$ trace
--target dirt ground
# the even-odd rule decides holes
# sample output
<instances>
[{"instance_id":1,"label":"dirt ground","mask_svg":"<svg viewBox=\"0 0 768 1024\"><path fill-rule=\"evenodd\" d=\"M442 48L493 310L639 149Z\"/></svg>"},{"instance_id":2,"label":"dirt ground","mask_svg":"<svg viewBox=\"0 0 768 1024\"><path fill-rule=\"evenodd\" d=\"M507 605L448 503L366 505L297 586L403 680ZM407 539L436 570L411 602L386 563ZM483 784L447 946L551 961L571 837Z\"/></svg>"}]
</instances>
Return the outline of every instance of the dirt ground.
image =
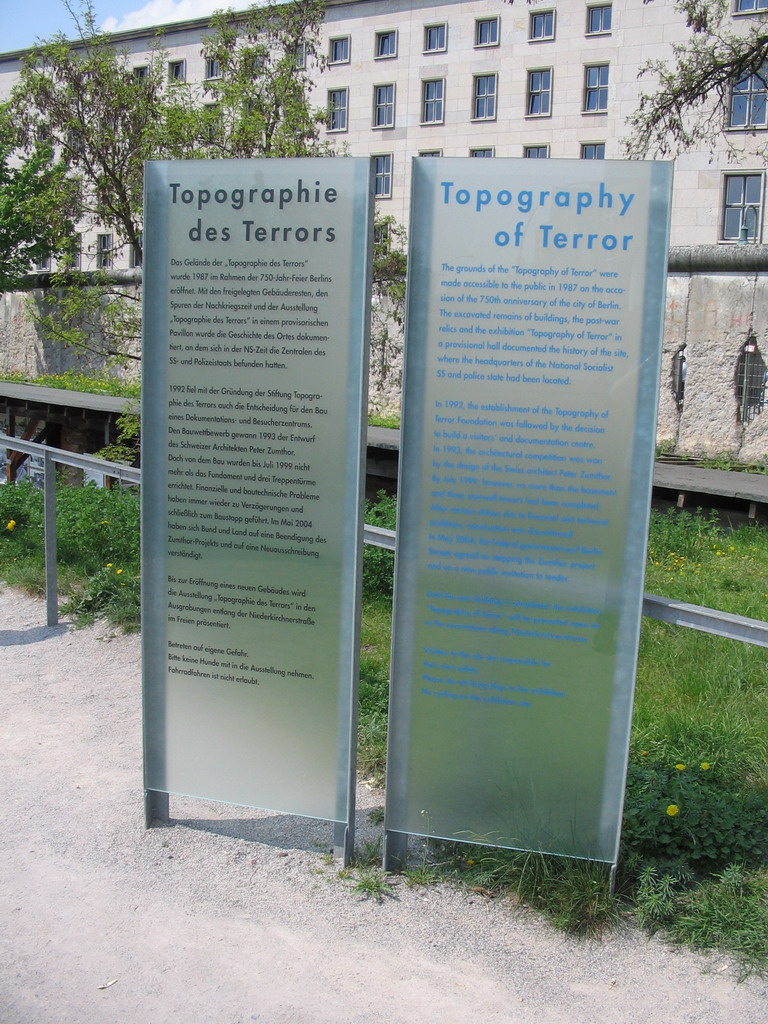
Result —
<instances>
[{"instance_id":1,"label":"dirt ground","mask_svg":"<svg viewBox=\"0 0 768 1024\"><path fill-rule=\"evenodd\" d=\"M4 821L0 833L0 1024L99 1024L177 1021L187 1024L432 1024L593 1024L764 1024L768 1018L768 982L754 978L738 983L734 966L721 956L702 957L647 937L629 927L598 943L563 937L533 914L445 886L410 888L400 879L381 903L359 897L323 858L331 843L330 825L223 805L171 798L172 826L143 830L139 638L116 635L103 624L75 632L66 625L48 629L43 602L4 590L0 623L0 804ZM361 791L360 839L371 833L369 809L382 804L381 792Z\"/></svg>"}]
</instances>

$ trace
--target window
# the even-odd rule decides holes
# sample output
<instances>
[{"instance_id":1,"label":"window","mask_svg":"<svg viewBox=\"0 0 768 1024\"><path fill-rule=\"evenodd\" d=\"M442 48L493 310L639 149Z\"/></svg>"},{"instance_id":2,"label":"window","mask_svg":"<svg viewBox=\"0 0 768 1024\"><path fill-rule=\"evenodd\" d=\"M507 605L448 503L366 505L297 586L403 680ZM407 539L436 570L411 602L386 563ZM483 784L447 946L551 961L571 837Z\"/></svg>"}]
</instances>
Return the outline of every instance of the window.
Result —
<instances>
[{"instance_id":1,"label":"window","mask_svg":"<svg viewBox=\"0 0 768 1024\"><path fill-rule=\"evenodd\" d=\"M374 173L375 195L380 198L391 197L392 191L392 154L373 156L374 166Z\"/></svg>"},{"instance_id":2,"label":"window","mask_svg":"<svg viewBox=\"0 0 768 1024\"><path fill-rule=\"evenodd\" d=\"M112 233L106 233L97 235L96 258L96 264L98 269L108 269L112 267Z\"/></svg>"},{"instance_id":3,"label":"window","mask_svg":"<svg viewBox=\"0 0 768 1024\"><path fill-rule=\"evenodd\" d=\"M555 11L546 11L544 12L536 12L530 14L529 28L529 40L532 41L554 39L555 33Z\"/></svg>"},{"instance_id":4,"label":"window","mask_svg":"<svg viewBox=\"0 0 768 1024\"><path fill-rule=\"evenodd\" d=\"M499 39L499 18L491 18L489 19L478 19L475 23L475 47L498 45Z\"/></svg>"},{"instance_id":5,"label":"window","mask_svg":"<svg viewBox=\"0 0 768 1024\"><path fill-rule=\"evenodd\" d=\"M178 60L169 62L169 80L176 81L182 82L186 80L186 64L184 60Z\"/></svg>"},{"instance_id":6,"label":"window","mask_svg":"<svg viewBox=\"0 0 768 1024\"><path fill-rule=\"evenodd\" d=\"M587 17L586 34L590 35L597 34L602 34L610 32L612 20L612 6L608 4L587 8Z\"/></svg>"},{"instance_id":7,"label":"window","mask_svg":"<svg viewBox=\"0 0 768 1024\"><path fill-rule=\"evenodd\" d=\"M551 69L528 71L528 89L526 115L531 116L542 116L549 115L551 111L551 91L552 73Z\"/></svg>"},{"instance_id":8,"label":"window","mask_svg":"<svg viewBox=\"0 0 768 1024\"><path fill-rule=\"evenodd\" d=\"M390 225L389 218L380 222L374 223L374 244L380 246L386 250L389 250L391 238Z\"/></svg>"},{"instance_id":9,"label":"window","mask_svg":"<svg viewBox=\"0 0 768 1024\"><path fill-rule=\"evenodd\" d=\"M758 349L756 334L750 330L737 361L735 383L739 423L750 423L758 413L762 412L765 406L766 379L768 375L768 369Z\"/></svg>"},{"instance_id":10,"label":"window","mask_svg":"<svg viewBox=\"0 0 768 1024\"><path fill-rule=\"evenodd\" d=\"M674 355L672 363L672 391L675 398L678 410L682 410L684 402L684 396L687 372L687 357L686 353L687 347L685 343Z\"/></svg>"},{"instance_id":11,"label":"window","mask_svg":"<svg viewBox=\"0 0 768 1024\"><path fill-rule=\"evenodd\" d=\"M539 145L537 146L525 146L523 154L524 158L535 159L545 159L549 157L549 149L548 145Z\"/></svg>"},{"instance_id":12,"label":"window","mask_svg":"<svg viewBox=\"0 0 768 1024\"><path fill-rule=\"evenodd\" d=\"M725 179L722 231L722 239L728 241L759 241L761 233L761 219L763 178L762 174L741 174L739 175L727 175Z\"/></svg>"},{"instance_id":13,"label":"window","mask_svg":"<svg viewBox=\"0 0 768 1024\"><path fill-rule=\"evenodd\" d=\"M134 269L140 267L142 264L143 232L139 232L137 240L138 244L131 244L129 250L129 268Z\"/></svg>"},{"instance_id":14,"label":"window","mask_svg":"<svg viewBox=\"0 0 768 1024\"><path fill-rule=\"evenodd\" d=\"M218 60L215 58L206 58L205 67L205 75L206 79L216 79L220 77L220 69Z\"/></svg>"},{"instance_id":15,"label":"window","mask_svg":"<svg viewBox=\"0 0 768 1024\"><path fill-rule=\"evenodd\" d=\"M487 120L494 119L496 115L496 96L497 74L481 75L474 77L473 104L473 119L478 120L483 119Z\"/></svg>"},{"instance_id":16,"label":"window","mask_svg":"<svg viewBox=\"0 0 768 1024\"><path fill-rule=\"evenodd\" d=\"M443 122L444 79L422 81L422 124L439 123Z\"/></svg>"},{"instance_id":17,"label":"window","mask_svg":"<svg viewBox=\"0 0 768 1024\"><path fill-rule=\"evenodd\" d=\"M443 51L446 49L446 24L425 26L424 35L424 53Z\"/></svg>"},{"instance_id":18,"label":"window","mask_svg":"<svg viewBox=\"0 0 768 1024\"><path fill-rule=\"evenodd\" d=\"M146 64L142 66L137 66L133 68L133 75L135 79L142 80L149 78L149 68Z\"/></svg>"},{"instance_id":19,"label":"window","mask_svg":"<svg viewBox=\"0 0 768 1024\"><path fill-rule=\"evenodd\" d=\"M350 37L346 36L329 40L329 64L349 63L350 58Z\"/></svg>"},{"instance_id":20,"label":"window","mask_svg":"<svg viewBox=\"0 0 768 1024\"><path fill-rule=\"evenodd\" d=\"M421 157L442 157L442 150L429 150L427 151L419 151L418 156Z\"/></svg>"},{"instance_id":21,"label":"window","mask_svg":"<svg viewBox=\"0 0 768 1024\"><path fill-rule=\"evenodd\" d=\"M215 103L205 103L202 110L203 116L203 129L204 141L211 146L220 140L220 135L221 121L220 117L219 104Z\"/></svg>"},{"instance_id":22,"label":"window","mask_svg":"<svg viewBox=\"0 0 768 1024\"><path fill-rule=\"evenodd\" d=\"M748 74L733 85L731 95L729 123L729 127L736 128L752 128L759 127L764 128L768 126L767 108L768 90L768 66L764 66L759 72Z\"/></svg>"},{"instance_id":23,"label":"window","mask_svg":"<svg viewBox=\"0 0 768 1024\"><path fill-rule=\"evenodd\" d=\"M306 47L304 43L297 43L295 50L295 67L298 69L302 69L306 68Z\"/></svg>"},{"instance_id":24,"label":"window","mask_svg":"<svg viewBox=\"0 0 768 1024\"><path fill-rule=\"evenodd\" d=\"M494 149L492 148L478 148L470 149L470 157L475 158L492 158L494 155Z\"/></svg>"},{"instance_id":25,"label":"window","mask_svg":"<svg viewBox=\"0 0 768 1024\"><path fill-rule=\"evenodd\" d=\"M374 99L373 122L374 127L394 127L394 98L395 86L391 84L386 85L374 86Z\"/></svg>"},{"instance_id":26,"label":"window","mask_svg":"<svg viewBox=\"0 0 768 1024\"><path fill-rule=\"evenodd\" d=\"M347 131L348 89L344 89L330 90L328 93L328 113L327 130L338 132Z\"/></svg>"},{"instance_id":27,"label":"window","mask_svg":"<svg viewBox=\"0 0 768 1024\"><path fill-rule=\"evenodd\" d=\"M42 272L46 272L51 270L52 265L51 256L46 256L40 258L37 263L37 270Z\"/></svg>"},{"instance_id":28,"label":"window","mask_svg":"<svg viewBox=\"0 0 768 1024\"><path fill-rule=\"evenodd\" d=\"M395 57L397 54L397 33L394 31L376 32L375 51L375 58L384 58Z\"/></svg>"},{"instance_id":29,"label":"window","mask_svg":"<svg viewBox=\"0 0 768 1024\"><path fill-rule=\"evenodd\" d=\"M581 145L581 159L596 159L600 160L605 159L605 143L590 143Z\"/></svg>"},{"instance_id":30,"label":"window","mask_svg":"<svg viewBox=\"0 0 768 1024\"><path fill-rule=\"evenodd\" d=\"M585 67L585 79L584 112L603 112L607 111L609 65L598 65Z\"/></svg>"},{"instance_id":31,"label":"window","mask_svg":"<svg viewBox=\"0 0 768 1024\"><path fill-rule=\"evenodd\" d=\"M736 0L735 13L749 13L768 10L768 0Z\"/></svg>"}]
</instances>

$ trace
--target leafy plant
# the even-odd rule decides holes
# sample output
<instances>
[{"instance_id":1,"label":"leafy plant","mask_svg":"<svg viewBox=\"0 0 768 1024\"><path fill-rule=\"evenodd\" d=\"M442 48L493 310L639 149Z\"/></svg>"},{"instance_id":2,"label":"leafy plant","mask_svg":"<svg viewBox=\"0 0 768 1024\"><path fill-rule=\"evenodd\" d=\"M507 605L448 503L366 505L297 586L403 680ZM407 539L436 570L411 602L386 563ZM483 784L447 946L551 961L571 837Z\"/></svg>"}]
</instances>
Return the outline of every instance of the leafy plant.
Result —
<instances>
[{"instance_id":1,"label":"leafy plant","mask_svg":"<svg viewBox=\"0 0 768 1024\"><path fill-rule=\"evenodd\" d=\"M391 599L393 592L394 564L394 552L385 549L366 545L363 558L363 598L386 597ZM365 522L370 525L394 530L396 525L397 501L396 497L382 490L378 492L376 502L366 502L365 515Z\"/></svg>"},{"instance_id":2,"label":"leafy plant","mask_svg":"<svg viewBox=\"0 0 768 1024\"><path fill-rule=\"evenodd\" d=\"M716 766L706 761L690 765L682 762L673 763L655 759L643 751L639 757L632 759L628 772L622 839L626 851L637 855L645 861L677 862L705 873L719 870L736 861L748 864L760 864L768 852L768 819L765 795L749 789L739 792L721 785Z\"/></svg>"}]
</instances>

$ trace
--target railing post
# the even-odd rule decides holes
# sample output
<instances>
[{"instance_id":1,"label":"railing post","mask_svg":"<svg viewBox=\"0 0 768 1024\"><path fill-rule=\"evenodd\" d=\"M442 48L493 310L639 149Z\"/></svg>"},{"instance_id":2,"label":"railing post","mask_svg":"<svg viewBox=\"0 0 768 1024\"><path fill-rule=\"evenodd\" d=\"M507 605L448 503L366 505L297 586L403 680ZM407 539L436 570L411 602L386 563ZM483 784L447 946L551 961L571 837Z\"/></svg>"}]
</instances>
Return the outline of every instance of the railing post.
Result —
<instances>
[{"instance_id":1,"label":"railing post","mask_svg":"<svg viewBox=\"0 0 768 1024\"><path fill-rule=\"evenodd\" d=\"M56 512L56 465L51 453L45 451L44 456L44 537L46 592L47 626L54 626L58 624L57 563Z\"/></svg>"}]
</instances>

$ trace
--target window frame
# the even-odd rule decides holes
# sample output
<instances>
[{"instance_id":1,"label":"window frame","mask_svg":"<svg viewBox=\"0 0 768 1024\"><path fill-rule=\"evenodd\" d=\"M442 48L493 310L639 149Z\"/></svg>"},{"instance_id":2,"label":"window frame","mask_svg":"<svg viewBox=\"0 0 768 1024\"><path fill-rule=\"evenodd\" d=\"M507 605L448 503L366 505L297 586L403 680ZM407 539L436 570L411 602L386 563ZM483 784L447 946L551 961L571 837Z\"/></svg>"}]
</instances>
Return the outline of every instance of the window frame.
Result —
<instances>
[{"instance_id":1,"label":"window frame","mask_svg":"<svg viewBox=\"0 0 768 1024\"><path fill-rule=\"evenodd\" d=\"M349 91L349 87L343 87L327 90L327 109L326 132L339 133L348 131ZM338 105L332 102L331 97L335 94L342 95L344 101L342 105ZM333 120L340 111L343 113L343 125L333 125Z\"/></svg>"},{"instance_id":2,"label":"window frame","mask_svg":"<svg viewBox=\"0 0 768 1024\"><path fill-rule=\"evenodd\" d=\"M392 198L393 169L393 153L386 154L372 154L371 158L374 162L373 174L375 199L379 199ZM383 181L388 179L389 187L389 191L379 191L378 184L380 179ZM388 161L386 168L379 171L376 162L380 160Z\"/></svg>"},{"instance_id":3,"label":"window frame","mask_svg":"<svg viewBox=\"0 0 768 1024\"><path fill-rule=\"evenodd\" d=\"M446 79L442 77L433 79L423 79L421 93L421 108L420 113L421 117L420 124L423 125L444 124L445 110L445 85ZM429 86L439 86L441 95L430 98L426 95ZM439 116L427 118L427 113L428 105L436 108L439 104Z\"/></svg>"},{"instance_id":4,"label":"window frame","mask_svg":"<svg viewBox=\"0 0 768 1024\"><path fill-rule=\"evenodd\" d=\"M97 233L96 240L96 265L97 269L112 269L114 261L113 254L113 234L110 232Z\"/></svg>"},{"instance_id":5,"label":"window frame","mask_svg":"<svg viewBox=\"0 0 768 1024\"><path fill-rule=\"evenodd\" d=\"M216 58L208 57L205 60L205 80L207 81L219 79L221 76L221 72L218 60Z\"/></svg>"},{"instance_id":6,"label":"window frame","mask_svg":"<svg viewBox=\"0 0 768 1024\"><path fill-rule=\"evenodd\" d=\"M587 6L586 13L586 19L585 36L609 35L612 30L612 3L595 3ZM599 28L592 28L590 24L592 16L595 12L602 12L600 19L601 24ZM610 23L607 28L604 27L605 13L607 10Z\"/></svg>"},{"instance_id":7,"label":"window frame","mask_svg":"<svg viewBox=\"0 0 768 1024\"><path fill-rule=\"evenodd\" d=\"M150 70L148 64L143 64L141 65L137 65L132 68L132 72L134 79L141 81L148 80Z\"/></svg>"},{"instance_id":8,"label":"window frame","mask_svg":"<svg viewBox=\"0 0 768 1024\"><path fill-rule=\"evenodd\" d=\"M732 83L728 108L728 118L727 129L734 131L749 131L760 130L768 128L768 64L764 64L760 71L747 74L737 82ZM745 100L748 113L743 124L734 124L734 109L735 101L742 98ZM755 100L759 96L763 109L763 122L757 122L752 115L754 110ZM755 89L751 85L756 78L762 82L762 88ZM740 85L748 81L750 86L745 90L737 92Z\"/></svg>"},{"instance_id":9,"label":"window frame","mask_svg":"<svg viewBox=\"0 0 768 1024\"><path fill-rule=\"evenodd\" d=\"M378 129L386 129L395 127L395 108L396 88L395 83L386 83L373 86L373 106L372 127ZM384 102L380 102L379 93L380 90L391 90L391 98L385 98ZM382 110L388 119L381 121L379 119L379 115Z\"/></svg>"},{"instance_id":10,"label":"window frame","mask_svg":"<svg viewBox=\"0 0 768 1024\"><path fill-rule=\"evenodd\" d=\"M423 49L423 54L432 53L445 52L447 48L448 26L446 22L429 24L424 26ZM442 45L428 47L428 33L433 30L442 31Z\"/></svg>"},{"instance_id":11,"label":"window frame","mask_svg":"<svg viewBox=\"0 0 768 1024\"><path fill-rule=\"evenodd\" d=\"M497 111L498 81L498 72L473 75L472 115L471 120L476 121L496 121ZM492 83L492 91L479 94L478 89L479 83L484 80ZM478 113L481 108L487 109L490 105L490 112Z\"/></svg>"},{"instance_id":12,"label":"window frame","mask_svg":"<svg viewBox=\"0 0 768 1024\"><path fill-rule=\"evenodd\" d=\"M422 158L435 158L442 157L443 153L443 149L432 149L430 150L421 150L417 152L417 157Z\"/></svg>"},{"instance_id":13,"label":"window frame","mask_svg":"<svg viewBox=\"0 0 768 1024\"><path fill-rule=\"evenodd\" d=\"M328 61L327 62L329 66L336 66L350 63L351 55L351 39L350 35L329 37ZM336 44L344 44L344 55L340 57L334 57L334 48Z\"/></svg>"},{"instance_id":14,"label":"window frame","mask_svg":"<svg viewBox=\"0 0 768 1024\"><path fill-rule=\"evenodd\" d=\"M523 145L523 158L530 159L550 159L550 146L547 144L534 144L532 145ZM533 154L533 150L542 150L544 151L543 155L540 153Z\"/></svg>"},{"instance_id":15,"label":"window frame","mask_svg":"<svg viewBox=\"0 0 768 1024\"><path fill-rule=\"evenodd\" d=\"M469 158L491 158L495 157L495 147L472 147L469 151Z\"/></svg>"},{"instance_id":16,"label":"window frame","mask_svg":"<svg viewBox=\"0 0 768 1024\"><path fill-rule=\"evenodd\" d=\"M761 242L763 231L763 217L765 198L765 173L761 171L746 171L741 173L727 173L723 175L720 227L720 242L727 243L738 243L741 238L741 231L746 221L746 214L748 209L756 209L757 221L753 238L746 241ZM740 179L744 182L743 193L743 202L728 202L729 188L731 181ZM747 201L747 178L759 181L759 198L757 203ZM734 233L726 234L727 221L730 213L737 210L741 212L738 219L738 230Z\"/></svg>"},{"instance_id":17,"label":"window frame","mask_svg":"<svg viewBox=\"0 0 768 1024\"><path fill-rule=\"evenodd\" d=\"M168 60L168 79L172 82L186 82L186 59L181 59L177 60ZM180 74L176 72L180 70Z\"/></svg>"},{"instance_id":18,"label":"window frame","mask_svg":"<svg viewBox=\"0 0 768 1024\"><path fill-rule=\"evenodd\" d=\"M610 83L610 63L603 62L596 64L584 65L584 85L582 114L606 114L608 109L608 91ZM603 84L601 76L596 85L589 85L590 72L599 72L606 71L606 80ZM596 97L598 105L590 110L589 104L591 94ZM604 106L599 106L600 100L604 96Z\"/></svg>"},{"instance_id":19,"label":"window frame","mask_svg":"<svg viewBox=\"0 0 768 1024\"><path fill-rule=\"evenodd\" d=\"M768 11L768 0L752 0L752 7L742 7L742 4L750 2L750 0L735 0L733 14L737 16L742 15L751 15Z\"/></svg>"},{"instance_id":20,"label":"window frame","mask_svg":"<svg viewBox=\"0 0 768 1024\"><path fill-rule=\"evenodd\" d=\"M593 142L589 143L581 143L580 159L603 160L605 159L605 142ZM597 154L590 156L586 155L585 150L591 147L597 149L598 147L602 147L602 154L597 156Z\"/></svg>"},{"instance_id":21,"label":"window frame","mask_svg":"<svg viewBox=\"0 0 768 1024\"><path fill-rule=\"evenodd\" d=\"M535 68L527 70L526 97L526 118L539 118L552 116L552 102L554 70L551 66L547 68ZM547 88L533 89L533 83L535 75L549 75ZM534 104L535 98L546 96L546 110L535 111L531 109Z\"/></svg>"},{"instance_id":22,"label":"window frame","mask_svg":"<svg viewBox=\"0 0 768 1024\"><path fill-rule=\"evenodd\" d=\"M529 20L528 41L534 43L554 40L556 32L556 9L548 9L541 11L530 11L529 16ZM551 18L551 29L549 33L535 34L534 30L537 20L549 18Z\"/></svg>"},{"instance_id":23,"label":"window frame","mask_svg":"<svg viewBox=\"0 0 768 1024\"><path fill-rule=\"evenodd\" d=\"M487 18L475 18L474 44L474 48L485 48L499 46L500 30L500 20L499 16ZM491 32L493 38L483 41L481 39L485 25L490 29L494 26Z\"/></svg>"},{"instance_id":24,"label":"window frame","mask_svg":"<svg viewBox=\"0 0 768 1024\"><path fill-rule=\"evenodd\" d=\"M374 56L374 60L384 60L396 58L398 55L398 31L396 29L378 31L375 33ZM394 48L392 52L380 53L380 44L386 39L393 39Z\"/></svg>"}]
</instances>

